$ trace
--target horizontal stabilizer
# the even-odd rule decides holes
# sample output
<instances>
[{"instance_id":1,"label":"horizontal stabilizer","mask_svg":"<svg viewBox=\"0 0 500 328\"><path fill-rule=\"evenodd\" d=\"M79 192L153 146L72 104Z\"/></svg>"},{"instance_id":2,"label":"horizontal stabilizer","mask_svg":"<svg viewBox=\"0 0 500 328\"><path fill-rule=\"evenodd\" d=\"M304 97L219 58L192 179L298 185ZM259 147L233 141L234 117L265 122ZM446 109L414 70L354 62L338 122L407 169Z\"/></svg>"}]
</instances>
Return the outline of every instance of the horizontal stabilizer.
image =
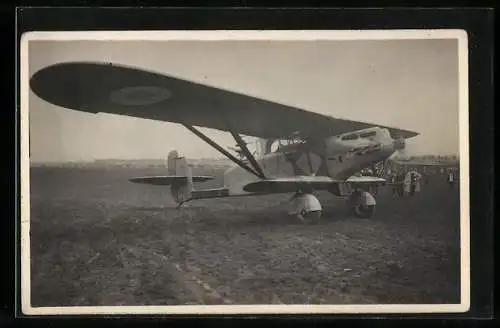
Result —
<instances>
[{"instance_id":1,"label":"horizontal stabilizer","mask_svg":"<svg viewBox=\"0 0 500 328\"><path fill-rule=\"evenodd\" d=\"M148 184L155 185L171 185L182 184L187 183L187 176L149 176L147 177L138 177L129 179L129 181L136 183ZM193 176L192 178L193 182L202 182L215 179L214 177L208 176Z\"/></svg>"}]
</instances>

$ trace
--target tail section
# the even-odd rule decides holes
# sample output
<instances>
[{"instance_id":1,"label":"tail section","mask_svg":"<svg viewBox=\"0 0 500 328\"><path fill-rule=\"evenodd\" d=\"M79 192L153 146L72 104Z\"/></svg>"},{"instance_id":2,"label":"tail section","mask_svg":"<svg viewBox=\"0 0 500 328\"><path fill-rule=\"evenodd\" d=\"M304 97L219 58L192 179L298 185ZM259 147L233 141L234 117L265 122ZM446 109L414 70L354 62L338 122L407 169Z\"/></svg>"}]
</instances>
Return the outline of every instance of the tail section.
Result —
<instances>
[{"instance_id":1,"label":"tail section","mask_svg":"<svg viewBox=\"0 0 500 328\"><path fill-rule=\"evenodd\" d=\"M194 182L202 182L214 179L214 177L197 175L193 176L191 168L188 164L186 158L179 155L177 151L173 150L168 155L168 160L167 165L168 175L164 176L148 176L131 178L130 181L135 183L162 186L170 186L171 195L174 200L179 206L188 201L194 199L216 198L229 196L229 192L228 188L219 188L199 190L194 190Z\"/></svg>"},{"instance_id":2,"label":"tail section","mask_svg":"<svg viewBox=\"0 0 500 328\"><path fill-rule=\"evenodd\" d=\"M176 175L176 163L179 156L178 152L175 150L171 151L170 151L168 155L167 166L169 175Z\"/></svg>"},{"instance_id":3,"label":"tail section","mask_svg":"<svg viewBox=\"0 0 500 328\"><path fill-rule=\"evenodd\" d=\"M207 181L215 178L211 176L193 176L192 173L191 168L184 157L179 156L178 152L174 150L169 153L167 167L169 175L163 176L148 176L131 178L130 181L135 183L144 184L164 186L170 186L171 194L174 200L179 204L180 204L192 198L194 189L193 183Z\"/></svg>"},{"instance_id":4,"label":"tail section","mask_svg":"<svg viewBox=\"0 0 500 328\"><path fill-rule=\"evenodd\" d=\"M191 197L194 189L193 182L192 170L189 166L185 157L180 157L177 151L174 150L169 153L168 158L168 168L169 174L179 177L183 177L183 179L179 179L173 182L170 188L172 196L177 203L181 204L185 201L189 200Z\"/></svg>"}]
</instances>

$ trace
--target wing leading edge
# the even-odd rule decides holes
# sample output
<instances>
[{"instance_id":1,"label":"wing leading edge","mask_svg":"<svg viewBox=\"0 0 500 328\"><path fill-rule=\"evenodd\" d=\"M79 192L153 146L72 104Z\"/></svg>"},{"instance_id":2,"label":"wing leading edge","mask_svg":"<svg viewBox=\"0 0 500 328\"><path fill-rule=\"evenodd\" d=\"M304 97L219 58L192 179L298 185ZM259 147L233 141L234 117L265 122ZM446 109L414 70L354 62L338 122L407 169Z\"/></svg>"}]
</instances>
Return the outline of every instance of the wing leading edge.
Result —
<instances>
[{"instance_id":1,"label":"wing leading edge","mask_svg":"<svg viewBox=\"0 0 500 328\"><path fill-rule=\"evenodd\" d=\"M83 62L60 63L41 69L31 77L30 84L32 91L41 98L55 105L71 109L93 113L100 112L170 122L215 129L268 139L277 139L289 136L299 131L301 136L308 138L321 138L376 126L373 124L334 118L293 107L165 75L126 66L105 63ZM388 129L394 137L410 138L419 134L415 132L383 126L379 126Z\"/></svg>"},{"instance_id":2,"label":"wing leading edge","mask_svg":"<svg viewBox=\"0 0 500 328\"><path fill-rule=\"evenodd\" d=\"M383 184L386 180L381 178L368 176L358 177L354 176L344 181L342 180L336 180L326 176L296 176L292 177L261 180L247 184L243 188L244 192L257 193L284 193L295 192L302 186L308 186L316 190L330 190L333 186L341 183L345 183L353 185L366 185Z\"/></svg>"},{"instance_id":3,"label":"wing leading edge","mask_svg":"<svg viewBox=\"0 0 500 328\"><path fill-rule=\"evenodd\" d=\"M187 176L147 176L145 177L136 177L128 180L135 183L145 184L156 185L165 185L182 184L187 182ZM214 177L208 176L192 176L193 182L202 182L215 179Z\"/></svg>"}]
</instances>

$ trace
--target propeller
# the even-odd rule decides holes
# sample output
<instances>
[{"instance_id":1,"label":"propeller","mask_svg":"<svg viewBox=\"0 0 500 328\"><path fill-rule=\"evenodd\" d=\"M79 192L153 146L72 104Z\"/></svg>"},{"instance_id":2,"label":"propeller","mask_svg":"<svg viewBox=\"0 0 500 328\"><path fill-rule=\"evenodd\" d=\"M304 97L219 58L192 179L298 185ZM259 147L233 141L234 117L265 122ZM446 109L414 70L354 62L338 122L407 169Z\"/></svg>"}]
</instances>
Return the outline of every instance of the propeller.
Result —
<instances>
[{"instance_id":1,"label":"propeller","mask_svg":"<svg viewBox=\"0 0 500 328\"><path fill-rule=\"evenodd\" d=\"M407 157L408 155L406 145L406 141L403 137L397 136L399 137L394 138L394 147L395 151L394 152L389 158L389 159L393 159L398 157L403 158Z\"/></svg>"}]
</instances>

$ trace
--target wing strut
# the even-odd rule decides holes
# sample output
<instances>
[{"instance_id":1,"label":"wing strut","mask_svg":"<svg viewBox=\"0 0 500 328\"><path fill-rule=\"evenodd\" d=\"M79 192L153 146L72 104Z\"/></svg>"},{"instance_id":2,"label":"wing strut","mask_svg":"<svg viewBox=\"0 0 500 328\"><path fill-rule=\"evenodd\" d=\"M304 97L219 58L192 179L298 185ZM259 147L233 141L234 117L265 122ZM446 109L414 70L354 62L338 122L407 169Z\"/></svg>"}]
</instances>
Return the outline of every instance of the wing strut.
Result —
<instances>
[{"instance_id":1,"label":"wing strut","mask_svg":"<svg viewBox=\"0 0 500 328\"><path fill-rule=\"evenodd\" d=\"M205 135L201 132L196 129L192 126L183 123L183 124L186 128L206 142L214 148L220 152L238 165L252 174L260 178L265 179L265 176L262 175L258 173L251 168L245 163L239 159L234 156L219 145Z\"/></svg>"},{"instance_id":2,"label":"wing strut","mask_svg":"<svg viewBox=\"0 0 500 328\"><path fill-rule=\"evenodd\" d=\"M239 134L234 132L231 130L230 132L237 143L243 152L245 156L249 161L252 165L254 170L258 173L259 177L263 178L264 179L266 178L264 173L254 157L248 149L245 142L244 142Z\"/></svg>"}]
</instances>

